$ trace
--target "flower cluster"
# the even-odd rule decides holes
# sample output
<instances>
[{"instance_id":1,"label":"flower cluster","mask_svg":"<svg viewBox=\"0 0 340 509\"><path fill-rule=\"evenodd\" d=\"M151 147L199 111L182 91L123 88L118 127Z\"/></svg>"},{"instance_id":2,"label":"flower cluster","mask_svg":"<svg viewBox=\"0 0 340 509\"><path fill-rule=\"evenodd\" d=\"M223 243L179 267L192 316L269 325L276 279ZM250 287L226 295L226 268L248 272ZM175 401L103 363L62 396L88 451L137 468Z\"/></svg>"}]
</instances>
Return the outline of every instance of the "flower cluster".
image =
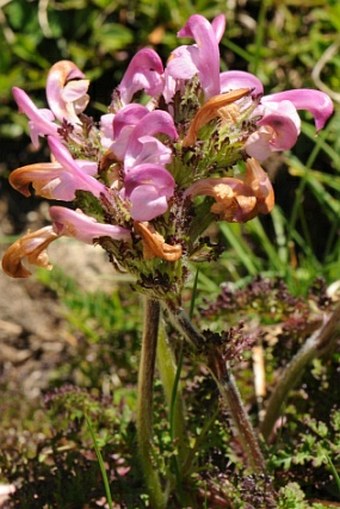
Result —
<instances>
[{"instance_id":1,"label":"flower cluster","mask_svg":"<svg viewBox=\"0 0 340 509\"><path fill-rule=\"evenodd\" d=\"M29 195L32 187L38 196L73 203L73 208L53 205L50 209L52 224L34 233L29 232L8 249L2 261L4 271L15 277L27 277L30 273L22 263L25 258L30 263L49 267L46 249L50 242L63 235L75 237L86 243L98 242L107 250L117 265L135 274L144 273L146 279L161 274L178 273L178 265L195 251L205 224L200 215L207 212L210 219L245 222L259 214L270 212L274 204L274 193L268 177L260 164L272 152L290 149L295 143L300 132L300 120L297 110L306 109L314 116L316 129L321 129L333 111L333 104L327 95L317 90L299 89L264 95L263 85L254 75L241 71L220 72L219 42L224 32L225 18L221 14L210 23L201 15L193 15L179 32L178 36L194 39L194 44L180 46L173 51L165 67L156 52L148 47L138 51L131 61L122 80L113 93L108 112L97 122L84 114L89 98L87 93L89 82L75 64L69 61L58 61L49 71L46 88L48 109L36 107L24 90L14 87L13 94L20 110L28 117L32 143L38 147L41 138L46 138L51 154L51 162L33 164L14 170L10 176L11 185L25 195Z\"/></svg>"}]
</instances>

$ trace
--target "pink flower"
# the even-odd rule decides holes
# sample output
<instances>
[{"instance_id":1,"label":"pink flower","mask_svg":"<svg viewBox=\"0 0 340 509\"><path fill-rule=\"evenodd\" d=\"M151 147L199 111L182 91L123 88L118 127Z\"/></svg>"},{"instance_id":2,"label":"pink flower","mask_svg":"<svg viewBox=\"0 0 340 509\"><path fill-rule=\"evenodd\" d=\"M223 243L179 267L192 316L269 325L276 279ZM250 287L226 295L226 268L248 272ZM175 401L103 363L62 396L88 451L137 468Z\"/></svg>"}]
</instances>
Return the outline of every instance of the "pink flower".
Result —
<instances>
[{"instance_id":1,"label":"pink flower","mask_svg":"<svg viewBox=\"0 0 340 509\"><path fill-rule=\"evenodd\" d=\"M266 104L268 102L275 102L280 103L283 101L289 101L294 105L297 110L307 110L313 115L315 122L316 129L318 130L322 129L333 112L334 106L329 96L325 93L318 90L308 89L296 89L294 90L289 90L269 95L262 98L262 104Z\"/></svg>"},{"instance_id":2,"label":"pink flower","mask_svg":"<svg viewBox=\"0 0 340 509\"><path fill-rule=\"evenodd\" d=\"M75 191L84 187L84 182L75 175L75 173L68 170L55 161L50 163L38 163L21 167L13 171L9 177L10 185L27 197L31 194L30 185L33 187L37 195L49 199L68 201L72 201L75 197ZM97 165L88 161L77 161L77 165L84 174L94 174L97 170Z\"/></svg>"},{"instance_id":3,"label":"pink flower","mask_svg":"<svg viewBox=\"0 0 340 509\"><path fill-rule=\"evenodd\" d=\"M53 223L53 227L58 236L63 235L73 237L85 243L92 244L97 239L103 237L109 237L118 240L123 240L128 241L130 238L130 232L125 228L115 225L99 223L93 218L85 214L79 210L75 211L64 207L56 206L52 206L49 211Z\"/></svg>"},{"instance_id":4,"label":"pink flower","mask_svg":"<svg viewBox=\"0 0 340 509\"><path fill-rule=\"evenodd\" d=\"M58 190L58 196L54 196L55 198L67 200L74 199L76 190L82 190L91 192L95 196L99 198L103 195L110 199L108 191L105 185L100 182L93 177L94 171L94 165L87 161L87 164L74 160L65 146L60 141L53 137L49 137L48 142L51 152L59 166L60 170L58 175L55 176L59 181L59 185L57 186L52 185L50 189L53 188Z\"/></svg>"},{"instance_id":5,"label":"pink flower","mask_svg":"<svg viewBox=\"0 0 340 509\"><path fill-rule=\"evenodd\" d=\"M89 99L86 93L89 85L89 81L84 79L84 75L77 67L74 63L64 60L53 65L48 74L46 90L47 100L51 109L43 108L37 108L33 102L23 90L17 87L13 87L12 92L14 98L18 105L20 111L24 113L29 119L29 125L31 138L32 142L35 147L39 147L39 136L51 135L49 136L59 137L58 131L60 126L55 123L56 118L61 122L66 121L74 126L81 124L78 116L85 108Z\"/></svg>"},{"instance_id":6,"label":"pink flower","mask_svg":"<svg viewBox=\"0 0 340 509\"><path fill-rule=\"evenodd\" d=\"M74 237L86 243L91 244L101 237L108 237L118 240L130 241L130 231L119 226L99 223L94 219L86 215L79 211L75 211L62 207L54 206L50 208L50 215L53 221L53 226L46 226L34 232L28 232L19 239L7 249L2 259L2 267L5 273L14 278L27 278L32 274L23 264L24 258L31 264L48 269L52 268L46 251L49 244L58 238L63 235Z\"/></svg>"},{"instance_id":7,"label":"pink flower","mask_svg":"<svg viewBox=\"0 0 340 509\"><path fill-rule=\"evenodd\" d=\"M173 152L153 136L157 134L165 134L171 139L177 139L178 135L174 123L173 119L169 113L160 110L156 110L148 113L141 119L132 131L129 138L124 159L124 166L125 172L130 171L133 166L145 163L162 164L167 164L171 159Z\"/></svg>"},{"instance_id":8,"label":"pink flower","mask_svg":"<svg viewBox=\"0 0 340 509\"><path fill-rule=\"evenodd\" d=\"M246 148L247 154L261 161L270 155L270 151L279 151L288 150L294 146L300 133L300 127L301 123L300 118L293 104L289 101L283 101L278 103L267 101L256 109L254 114L260 114L261 118L257 123L259 129L250 135L246 143Z\"/></svg>"},{"instance_id":9,"label":"pink flower","mask_svg":"<svg viewBox=\"0 0 340 509\"><path fill-rule=\"evenodd\" d=\"M53 65L48 73L46 89L47 100L51 110L60 122L66 121L73 125L80 124L80 121L78 117L79 113L83 112L87 105L89 100L87 93L89 84L89 80L84 79L84 75L73 62L66 60L62 60Z\"/></svg>"},{"instance_id":10,"label":"pink flower","mask_svg":"<svg viewBox=\"0 0 340 509\"><path fill-rule=\"evenodd\" d=\"M141 90L143 90L152 97L158 97L162 92L164 84L163 73L163 65L161 60L157 53L153 50L148 48L144 48L137 52L136 54L132 59L124 75L122 80L117 89L120 94L120 99L123 105L128 104L132 99L135 93Z\"/></svg>"},{"instance_id":11,"label":"pink flower","mask_svg":"<svg viewBox=\"0 0 340 509\"><path fill-rule=\"evenodd\" d=\"M136 104L132 104L125 107L116 114L113 120L113 135L115 139L109 149L113 153L115 158L124 162L124 169L125 173L131 170L134 166L146 163L164 165L171 161L172 151L156 138L153 136L159 134L165 134L171 139L177 139L178 135L174 123L173 119L170 114L164 111L158 110L150 112L143 106Z\"/></svg>"},{"instance_id":12,"label":"pink flower","mask_svg":"<svg viewBox=\"0 0 340 509\"><path fill-rule=\"evenodd\" d=\"M301 121L296 109L306 109L314 116L316 128L321 129L333 112L333 105L331 99L324 93L318 90L302 89L296 89L273 94L263 97L259 106L254 111L254 116L260 115L262 117L257 122L259 128L255 133L251 134L246 143L246 150L248 154L262 161L269 156L272 151L277 151L288 150L294 146L300 133L300 129Z\"/></svg>"},{"instance_id":13,"label":"pink flower","mask_svg":"<svg viewBox=\"0 0 340 509\"><path fill-rule=\"evenodd\" d=\"M168 201L173 195L175 186L175 182L171 174L161 166L153 164L142 164L131 169L125 178L125 197L129 199L131 206L130 212L133 219L137 221L149 221L160 215L164 214L168 208Z\"/></svg>"},{"instance_id":14,"label":"pink flower","mask_svg":"<svg viewBox=\"0 0 340 509\"><path fill-rule=\"evenodd\" d=\"M58 136L58 126L53 122L55 117L51 110L44 108L41 109L37 108L33 102L23 90L17 87L13 87L12 92L15 100L19 108L19 111L25 114L28 118L31 138L32 142L35 147L39 147L39 136L45 136L47 135Z\"/></svg>"},{"instance_id":15,"label":"pink flower","mask_svg":"<svg viewBox=\"0 0 340 509\"><path fill-rule=\"evenodd\" d=\"M110 147L110 150L118 160L123 161L132 132L136 126L149 112L149 111L146 107L139 104L130 104L121 109L114 116L112 126L112 140L113 142Z\"/></svg>"},{"instance_id":16,"label":"pink flower","mask_svg":"<svg viewBox=\"0 0 340 509\"><path fill-rule=\"evenodd\" d=\"M178 37L192 37L197 44L181 46L172 52L167 67L167 74L176 80L187 80L198 74L206 99L211 97L220 93L220 78L219 74L220 62L220 57L218 44L223 34L225 25L225 19L223 15L216 17L211 24L207 19L200 15L192 15L184 26L178 33ZM170 96L165 91L168 101Z\"/></svg>"}]
</instances>

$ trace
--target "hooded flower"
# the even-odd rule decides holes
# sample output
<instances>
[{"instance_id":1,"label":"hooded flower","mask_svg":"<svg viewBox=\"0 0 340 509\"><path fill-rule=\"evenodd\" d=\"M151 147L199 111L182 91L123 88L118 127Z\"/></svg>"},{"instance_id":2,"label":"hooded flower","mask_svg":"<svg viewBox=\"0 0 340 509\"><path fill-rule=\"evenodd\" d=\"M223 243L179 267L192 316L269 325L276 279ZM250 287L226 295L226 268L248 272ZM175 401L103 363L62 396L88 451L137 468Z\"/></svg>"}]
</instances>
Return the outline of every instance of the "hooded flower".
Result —
<instances>
[{"instance_id":1,"label":"hooded flower","mask_svg":"<svg viewBox=\"0 0 340 509\"><path fill-rule=\"evenodd\" d=\"M245 147L248 155L252 156L262 161L268 157L272 151L281 151L291 149L296 143L300 132L301 120L296 110L304 109L310 112L314 117L317 130L323 127L333 111L333 104L329 97L324 93L317 90L301 89L295 89L262 97L260 105L254 111L254 116L259 116L260 118L257 122L259 129L249 136Z\"/></svg>"},{"instance_id":2,"label":"hooded flower","mask_svg":"<svg viewBox=\"0 0 340 509\"><path fill-rule=\"evenodd\" d=\"M132 99L135 93L141 90L143 90L152 97L158 97L162 92L164 84L163 71L163 65L161 60L157 53L153 50L148 48L144 48L137 52L131 61L120 84L117 88L122 105L127 105Z\"/></svg>"},{"instance_id":3,"label":"hooded flower","mask_svg":"<svg viewBox=\"0 0 340 509\"><path fill-rule=\"evenodd\" d=\"M142 164L133 168L127 175L124 181L125 185L125 197L129 199L131 206L130 212L133 219L137 221L149 221L165 213L168 208L168 201L173 195L175 186L175 182L171 174L161 166L153 164Z\"/></svg>"},{"instance_id":4,"label":"hooded flower","mask_svg":"<svg viewBox=\"0 0 340 509\"><path fill-rule=\"evenodd\" d=\"M279 151L288 150L294 146L300 133L301 120L293 104L289 101L282 101L281 103L267 102L263 105L259 106L256 111L261 117L257 124L260 128L250 135L246 143L246 150L249 155L255 157L261 161L268 157L272 151Z\"/></svg>"},{"instance_id":5,"label":"hooded flower","mask_svg":"<svg viewBox=\"0 0 340 509\"><path fill-rule=\"evenodd\" d=\"M138 104L134 104L125 107L116 115L113 121L113 133L115 140L111 145L109 150L116 160L123 161L125 173L128 173L134 166L147 163L164 165L171 161L172 151L154 136L162 134L173 140L178 138L178 136L173 119L169 113L159 110L150 112L144 107Z\"/></svg>"},{"instance_id":6,"label":"hooded flower","mask_svg":"<svg viewBox=\"0 0 340 509\"><path fill-rule=\"evenodd\" d=\"M223 34L225 25L225 19L223 15L216 17L212 23L200 15L192 15L185 25L178 33L178 37L189 37L194 39L196 44L181 46L172 52L166 70L168 75L175 80L188 80L197 74L199 78L206 100L211 97L220 93L220 79L219 75L220 61L219 49L218 44ZM169 102L170 94L166 92L166 97Z\"/></svg>"},{"instance_id":7,"label":"hooded flower","mask_svg":"<svg viewBox=\"0 0 340 509\"><path fill-rule=\"evenodd\" d=\"M83 112L87 105L89 100L87 93L89 82L84 75L74 63L68 60L64 60L58 62L52 66L48 74L47 80L46 91L47 100L50 108L54 115L61 123L65 121L73 125L81 124L78 115Z\"/></svg>"},{"instance_id":8,"label":"hooded flower","mask_svg":"<svg viewBox=\"0 0 340 509\"><path fill-rule=\"evenodd\" d=\"M32 274L22 263L25 258L29 264L49 269L52 269L46 250L50 243L63 235L73 237L86 243L91 244L96 240L102 237L109 237L115 240L120 240L129 241L130 237L130 233L128 230L118 226L98 223L96 220L86 215L80 211L74 211L64 207L54 206L50 208L50 215L54 225L44 227L34 232L29 232L24 235L8 248L3 257L2 262L2 267L5 272L12 277L19 278L26 278Z\"/></svg>"},{"instance_id":9,"label":"hooded flower","mask_svg":"<svg viewBox=\"0 0 340 509\"><path fill-rule=\"evenodd\" d=\"M54 123L55 117L51 110L44 108L37 108L33 102L23 90L17 87L13 87L12 92L20 112L24 113L28 117L31 139L32 143L36 148L39 147L39 136L45 136L47 135L58 136L58 125Z\"/></svg>"},{"instance_id":10,"label":"hooded flower","mask_svg":"<svg viewBox=\"0 0 340 509\"><path fill-rule=\"evenodd\" d=\"M86 92L90 81L84 79L84 75L74 63L65 60L58 62L52 66L48 74L46 90L47 99L50 109L44 108L37 108L27 94L21 89L17 87L13 87L12 92L20 111L28 116L31 139L34 146L39 147L39 136L50 136L59 137L60 126L54 121L58 120L61 123L68 122L73 128L81 124L78 115L85 109L89 98Z\"/></svg>"}]
</instances>

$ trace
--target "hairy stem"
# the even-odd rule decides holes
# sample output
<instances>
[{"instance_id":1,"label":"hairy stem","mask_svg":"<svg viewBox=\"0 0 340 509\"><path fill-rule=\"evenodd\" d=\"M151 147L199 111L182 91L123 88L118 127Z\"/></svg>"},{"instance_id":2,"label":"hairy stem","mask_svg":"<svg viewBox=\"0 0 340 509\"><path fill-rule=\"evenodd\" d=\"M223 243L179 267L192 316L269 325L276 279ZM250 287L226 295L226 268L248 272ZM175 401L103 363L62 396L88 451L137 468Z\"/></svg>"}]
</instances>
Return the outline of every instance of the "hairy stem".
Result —
<instances>
[{"instance_id":1,"label":"hairy stem","mask_svg":"<svg viewBox=\"0 0 340 509\"><path fill-rule=\"evenodd\" d=\"M168 303L168 307L175 325L196 350L202 351L208 351L207 358L207 366L214 379L216 382L221 395L228 407L239 436L240 442L248 459L250 465L254 472L264 474L266 469L265 463L258 440L242 401L241 397L229 368L222 355L218 347L211 346L208 350L206 343L206 338L195 328L186 314L181 308L176 308L172 303Z\"/></svg>"},{"instance_id":2,"label":"hairy stem","mask_svg":"<svg viewBox=\"0 0 340 509\"><path fill-rule=\"evenodd\" d=\"M330 350L336 339L340 337L340 305L338 305L328 320L324 323L322 327L312 334L293 358L284 371L275 388L268 402L266 412L260 430L265 440L268 440L273 430L275 423L279 417L282 406L289 393L298 383L301 378L308 363L315 358L324 354Z\"/></svg>"},{"instance_id":3,"label":"hairy stem","mask_svg":"<svg viewBox=\"0 0 340 509\"><path fill-rule=\"evenodd\" d=\"M214 377L223 400L226 402L234 423L237 429L239 438L243 449L248 459L250 466L255 473L262 474L266 472L266 464L256 434L242 400L233 375L230 370L226 367L224 374L218 378Z\"/></svg>"},{"instance_id":4,"label":"hairy stem","mask_svg":"<svg viewBox=\"0 0 340 509\"><path fill-rule=\"evenodd\" d=\"M160 306L158 301L145 298L144 323L141 352L138 379L137 410L137 416L136 420L138 447L139 456L150 498L151 506L154 509L164 509L166 506L166 497L163 492L156 462L153 457L152 412L153 388L158 333L160 314Z\"/></svg>"}]
</instances>

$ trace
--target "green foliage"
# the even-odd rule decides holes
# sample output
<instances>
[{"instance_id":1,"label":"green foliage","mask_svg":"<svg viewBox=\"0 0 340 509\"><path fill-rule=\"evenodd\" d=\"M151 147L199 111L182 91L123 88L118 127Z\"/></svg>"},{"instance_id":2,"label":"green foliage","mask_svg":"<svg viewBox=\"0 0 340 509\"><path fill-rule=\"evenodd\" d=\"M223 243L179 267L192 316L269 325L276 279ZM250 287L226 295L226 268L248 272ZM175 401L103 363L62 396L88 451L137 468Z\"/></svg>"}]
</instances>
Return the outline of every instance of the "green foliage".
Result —
<instances>
[{"instance_id":1,"label":"green foliage","mask_svg":"<svg viewBox=\"0 0 340 509\"><path fill-rule=\"evenodd\" d=\"M280 498L278 507L281 509L308 509L309 505L306 504L305 496L303 492L297 483L290 483L280 490Z\"/></svg>"}]
</instances>

